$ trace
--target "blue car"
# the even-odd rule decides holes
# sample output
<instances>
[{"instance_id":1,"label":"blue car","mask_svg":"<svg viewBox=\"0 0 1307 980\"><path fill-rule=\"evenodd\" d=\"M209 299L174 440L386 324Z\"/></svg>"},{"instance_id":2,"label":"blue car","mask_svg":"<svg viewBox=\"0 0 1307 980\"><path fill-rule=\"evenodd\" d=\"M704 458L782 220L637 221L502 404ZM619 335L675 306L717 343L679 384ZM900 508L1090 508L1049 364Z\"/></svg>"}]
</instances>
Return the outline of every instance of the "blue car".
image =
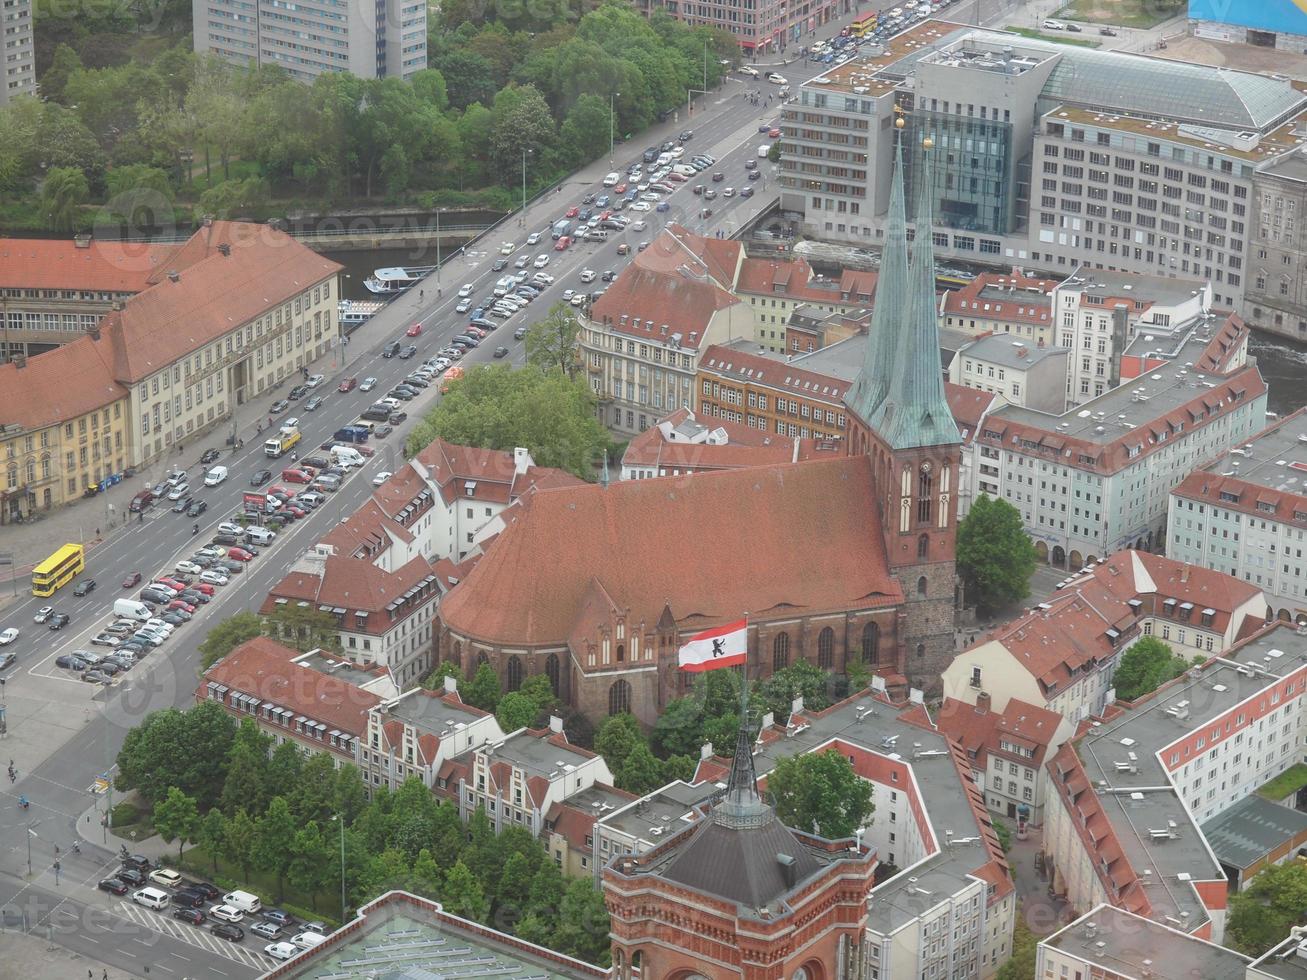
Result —
<instances>
[{"instance_id":1,"label":"blue car","mask_svg":"<svg viewBox=\"0 0 1307 980\"><path fill-rule=\"evenodd\" d=\"M670 203L666 201L662 201L657 204L656 209L657 212L665 212L670 210Z\"/></svg>"},{"instance_id":2,"label":"blue car","mask_svg":"<svg viewBox=\"0 0 1307 980\"><path fill-rule=\"evenodd\" d=\"M624 196L624 199L628 202L634 202L637 198L639 193L637 189L629 189Z\"/></svg>"},{"instance_id":3,"label":"blue car","mask_svg":"<svg viewBox=\"0 0 1307 980\"><path fill-rule=\"evenodd\" d=\"M470 319L473 320L480 318L484 315L485 309L484 307L478 307L470 312Z\"/></svg>"},{"instance_id":4,"label":"blue car","mask_svg":"<svg viewBox=\"0 0 1307 980\"><path fill-rule=\"evenodd\" d=\"M606 208L610 202L610 196L607 194L601 194L596 199L595 203L598 208Z\"/></svg>"}]
</instances>

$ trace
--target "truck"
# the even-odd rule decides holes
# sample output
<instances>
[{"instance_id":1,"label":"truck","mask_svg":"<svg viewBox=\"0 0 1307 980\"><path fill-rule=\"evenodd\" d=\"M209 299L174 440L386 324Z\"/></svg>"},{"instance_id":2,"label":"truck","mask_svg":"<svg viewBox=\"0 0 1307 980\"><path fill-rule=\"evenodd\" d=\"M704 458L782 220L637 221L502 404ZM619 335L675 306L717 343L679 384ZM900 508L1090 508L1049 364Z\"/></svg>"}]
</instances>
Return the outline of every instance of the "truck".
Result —
<instances>
[{"instance_id":1,"label":"truck","mask_svg":"<svg viewBox=\"0 0 1307 980\"><path fill-rule=\"evenodd\" d=\"M279 458L300 442L301 434L297 427L289 429L283 429L273 437L265 441L264 450L265 456L272 458Z\"/></svg>"},{"instance_id":2,"label":"truck","mask_svg":"<svg viewBox=\"0 0 1307 980\"><path fill-rule=\"evenodd\" d=\"M151 608L143 602L124 598L119 598L114 600L114 612L116 616L143 622L151 618L153 612Z\"/></svg>"},{"instance_id":3,"label":"truck","mask_svg":"<svg viewBox=\"0 0 1307 980\"><path fill-rule=\"evenodd\" d=\"M334 440L343 442L360 443L366 442L370 433L370 428L362 426L353 425L349 425L335 431L333 438Z\"/></svg>"}]
</instances>

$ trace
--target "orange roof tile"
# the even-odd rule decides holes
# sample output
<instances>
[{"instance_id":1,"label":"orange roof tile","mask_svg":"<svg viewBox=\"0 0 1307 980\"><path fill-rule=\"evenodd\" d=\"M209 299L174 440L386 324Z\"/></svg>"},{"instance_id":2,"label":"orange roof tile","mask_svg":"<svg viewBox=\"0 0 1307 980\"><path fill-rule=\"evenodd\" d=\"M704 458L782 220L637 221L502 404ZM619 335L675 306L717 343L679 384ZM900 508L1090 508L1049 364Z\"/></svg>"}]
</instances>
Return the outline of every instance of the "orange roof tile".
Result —
<instances>
[{"instance_id":1,"label":"orange roof tile","mask_svg":"<svg viewBox=\"0 0 1307 980\"><path fill-rule=\"evenodd\" d=\"M124 294L140 292L146 288L151 277L167 257L174 252L176 246L92 240L85 248L70 240L16 239L0 239L0 288L86 291Z\"/></svg>"},{"instance_id":2,"label":"orange roof tile","mask_svg":"<svg viewBox=\"0 0 1307 980\"><path fill-rule=\"evenodd\" d=\"M108 340L102 336L98 341L86 336L50 351L28 358L22 369L12 362L0 365L0 424L20 425L28 429L35 429L73 419L127 397L129 390L114 380L112 366L113 353Z\"/></svg>"},{"instance_id":3,"label":"orange roof tile","mask_svg":"<svg viewBox=\"0 0 1307 980\"><path fill-rule=\"evenodd\" d=\"M738 618L744 611L759 617L782 605L796 612L846 608L849 604L888 605L902 601L901 588L889 573L869 460L864 456L702 474L689 481L649 480L538 491L520 499L515 512L505 512L506 526L471 573L442 602L442 619L453 630L485 641L530 644L564 642L593 580L631 609L634 618L654 622L668 605L677 617L712 622ZM738 575L740 552L748 549L750 575ZM689 527L712 529L708 536L682 533Z\"/></svg>"},{"instance_id":4,"label":"orange roof tile","mask_svg":"<svg viewBox=\"0 0 1307 980\"><path fill-rule=\"evenodd\" d=\"M684 473L802 461L825 455L843 454L843 447L829 442L780 436L742 424L714 418L702 422L711 429L722 429L727 433L729 442L712 444L668 441L660 427L663 422L670 422L673 426L695 421L689 409L680 409L631 439L622 458L623 466L647 466Z\"/></svg>"},{"instance_id":5,"label":"orange roof tile","mask_svg":"<svg viewBox=\"0 0 1307 980\"><path fill-rule=\"evenodd\" d=\"M997 396L991 393L945 381L945 396L965 445L971 443L978 433L980 424L984 417L993 406Z\"/></svg>"},{"instance_id":6,"label":"orange roof tile","mask_svg":"<svg viewBox=\"0 0 1307 980\"><path fill-rule=\"evenodd\" d=\"M982 319L1047 326L1051 325L1052 291L1059 285L1059 281L1025 275L1018 269L1009 274L982 273L961 289L945 292L943 304L943 313Z\"/></svg>"},{"instance_id":7,"label":"orange roof tile","mask_svg":"<svg viewBox=\"0 0 1307 980\"><path fill-rule=\"evenodd\" d=\"M827 375L798 368L790 363L724 345L712 345L703 353L698 370L740 381L809 399L844 410L844 397L852 383Z\"/></svg>"}]
</instances>

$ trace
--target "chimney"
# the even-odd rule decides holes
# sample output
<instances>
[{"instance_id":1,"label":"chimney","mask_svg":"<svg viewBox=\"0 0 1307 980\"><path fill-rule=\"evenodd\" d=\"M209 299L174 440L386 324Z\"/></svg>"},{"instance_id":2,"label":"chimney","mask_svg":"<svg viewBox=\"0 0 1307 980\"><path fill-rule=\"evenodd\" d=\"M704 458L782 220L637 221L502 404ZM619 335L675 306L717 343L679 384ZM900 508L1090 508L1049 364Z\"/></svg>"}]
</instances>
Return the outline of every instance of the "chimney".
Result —
<instances>
[{"instance_id":1,"label":"chimney","mask_svg":"<svg viewBox=\"0 0 1307 980\"><path fill-rule=\"evenodd\" d=\"M552 734L562 735L564 732L563 722L562 718L556 715L551 715L549 721L549 729Z\"/></svg>"},{"instance_id":2,"label":"chimney","mask_svg":"<svg viewBox=\"0 0 1307 980\"><path fill-rule=\"evenodd\" d=\"M89 249L92 240L90 235L86 234L79 234L74 237L75 248L80 249Z\"/></svg>"},{"instance_id":3,"label":"chimney","mask_svg":"<svg viewBox=\"0 0 1307 980\"><path fill-rule=\"evenodd\" d=\"M225 257L229 257L231 253L231 247L229 243L220 243L218 246L219 253Z\"/></svg>"},{"instance_id":4,"label":"chimney","mask_svg":"<svg viewBox=\"0 0 1307 980\"><path fill-rule=\"evenodd\" d=\"M514 470L515 476L520 476L525 474L528 468L535 464L527 448L517 447L514 450Z\"/></svg>"},{"instance_id":5,"label":"chimney","mask_svg":"<svg viewBox=\"0 0 1307 980\"><path fill-rule=\"evenodd\" d=\"M17 353L13 355L13 362L15 365L16 369L21 369L25 368L27 361L26 353Z\"/></svg>"},{"instance_id":6,"label":"chimney","mask_svg":"<svg viewBox=\"0 0 1307 980\"><path fill-rule=\"evenodd\" d=\"M982 691L977 694L976 707L978 713L985 713L991 710L991 696L988 692Z\"/></svg>"},{"instance_id":7,"label":"chimney","mask_svg":"<svg viewBox=\"0 0 1307 980\"><path fill-rule=\"evenodd\" d=\"M783 877L787 889L795 887L796 881L796 861L794 857L783 853L778 853L776 857L779 864L780 864Z\"/></svg>"},{"instance_id":8,"label":"chimney","mask_svg":"<svg viewBox=\"0 0 1307 980\"><path fill-rule=\"evenodd\" d=\"M166 274L170 282L177 283L180 281L180 274L175 270L171 270Z\"/></svg>"}]
</instances>

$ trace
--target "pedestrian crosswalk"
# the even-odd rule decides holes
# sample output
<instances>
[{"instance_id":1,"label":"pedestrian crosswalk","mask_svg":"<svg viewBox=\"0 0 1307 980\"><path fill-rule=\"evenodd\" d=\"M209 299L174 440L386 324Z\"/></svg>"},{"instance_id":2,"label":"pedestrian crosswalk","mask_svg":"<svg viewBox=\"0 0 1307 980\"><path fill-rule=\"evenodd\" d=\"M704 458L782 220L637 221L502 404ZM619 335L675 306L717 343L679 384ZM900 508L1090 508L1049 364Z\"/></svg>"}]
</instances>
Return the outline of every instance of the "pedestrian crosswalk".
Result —
<instances>
[{"instance_id":1,"label":"pedestrian crosswalk","mask_svg":"<svg viewBox=\"0 0 1307 980\"><path fill-rule=\"evenodd\" d=\"M191 945L221 956L248 967L260 973L264 972L276 962L262 952L261 946L250 948L211 935L206 928L192 926L174 919L167 915L154 912L126 901L118 903L115 912L128 920Z\"/></svg>"}]
</instances>

